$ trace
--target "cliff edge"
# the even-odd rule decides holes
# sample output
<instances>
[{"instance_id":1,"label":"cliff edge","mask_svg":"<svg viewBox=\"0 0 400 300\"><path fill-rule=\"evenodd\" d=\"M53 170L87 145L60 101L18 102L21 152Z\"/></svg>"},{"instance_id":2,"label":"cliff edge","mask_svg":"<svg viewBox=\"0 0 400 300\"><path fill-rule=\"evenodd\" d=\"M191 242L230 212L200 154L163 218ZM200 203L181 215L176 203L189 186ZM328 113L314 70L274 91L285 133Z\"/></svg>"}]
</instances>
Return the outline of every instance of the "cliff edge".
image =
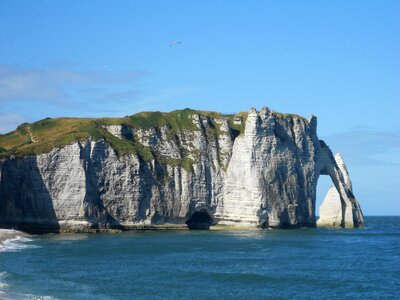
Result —
<instances>
[{"instance_id":1,"label":"cliff edge","mask_svg":"<svg viewBox=\"0 0 400 300\"><path fill-rule=\"evenodd\" d=\"M317 181L320 175L328 175L332 180L336 194L325 201L336 209L324 210L319 223L324 226L363 227L362 211L353 193L347 170L340 156L334 157L328 146L317 137L317 119L312 115L308 120L297 115L281 114L263 108L259 113L255 110L232 115L186 109L168 113L147 112L121 118L87 119L67 118L42 120L31 124L22 124L16 131L0 136L0 226L35 232L71 232L120 229L188 228L208 228L212 225L285 228L289 227L316 226L315 207Z\"/></svg>"}]
</instances>

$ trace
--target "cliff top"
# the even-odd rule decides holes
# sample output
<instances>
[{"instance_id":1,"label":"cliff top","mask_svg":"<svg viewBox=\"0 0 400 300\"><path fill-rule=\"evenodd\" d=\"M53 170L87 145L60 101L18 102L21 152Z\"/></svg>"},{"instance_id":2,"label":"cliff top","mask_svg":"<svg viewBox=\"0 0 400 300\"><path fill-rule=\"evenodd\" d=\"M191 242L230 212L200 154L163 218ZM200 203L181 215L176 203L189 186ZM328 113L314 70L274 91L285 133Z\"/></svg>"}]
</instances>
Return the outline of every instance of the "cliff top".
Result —
<instances>
[{"instance_id":1,"label":"cliff top","mask_svg":"<svg viewBox=\"0 0 400 300\"><path fill-rule=\"evenodd\" d=\"M94 140L103 139L112 145L117 152L121 154L134 152L139 154L143 157L148 156L147 149L134 141L118 138L105 129L104 126L109 125L125 125L139 129L159 128L167 125L172 135L183 130L196 130L196 126L193 122L191 116L198 115L209 119L213 125L213 129L218 135L219 125L215 120L227 120L231 128L239 134L244 133L244 124L248 114L247 112L243 112L235 114L223 114L216 112L187 109L177 110L170 112L143 112L121 118L48 118L32 123L23 123L16 130L6 134L0 134L0 157L34 155L48 152L55 148L64 146L79 140L81 141L90 138ZM292 114L284 114L273 112L272 114L278 118L304 118L300 116ZM240 125L236 121L239 117L242 121Z\"/></svg>"}]
</instances>

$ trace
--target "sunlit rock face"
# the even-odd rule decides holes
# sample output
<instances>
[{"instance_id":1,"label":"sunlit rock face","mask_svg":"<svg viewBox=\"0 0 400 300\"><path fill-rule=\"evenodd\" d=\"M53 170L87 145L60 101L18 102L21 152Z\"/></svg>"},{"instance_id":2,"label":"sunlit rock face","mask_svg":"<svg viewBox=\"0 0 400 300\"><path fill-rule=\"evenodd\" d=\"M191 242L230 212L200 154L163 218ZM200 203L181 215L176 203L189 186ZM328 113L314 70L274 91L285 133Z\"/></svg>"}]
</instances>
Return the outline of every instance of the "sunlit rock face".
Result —
<instances>
[{"instance_id":1,"label":"sunlit rock face","mask_svg":"<svg viewBox=\"0 0 400 300\"><path fill-rule=\"evenodd\" d=\"M110 125L105 128L118 139L134 140L153 154L148 160L135 153L120 155L104 140L94 140L90 138L34 156L12 157L0 160L0 225L38 232L86 231L107 229L186 228L187 224L197 224L191 227L206 228L212 225L285 228L307 226L316 226L315 207L317 181L320 175L330 175L334 186L321 208L321 217L317 225L330 226L359 227L363 225L362 212L354 196L347 170L340 156L334 157L326 144L317 138L317 119L312 115L308 120L296 115L283 115L264 108L259 112L252 108L243 121L245 130L240 134L233 123L228 120L195 114L190 116L195 129L172 132L168 126L149 128L133 128L126 125ZM204 225L198 220L206 220Z\"/></svg>"},{"instance_id":2,"label":"sunlit rock face","mask_svg":"<svg viewBox=\"0 0 400 300\"><path fill-rule=\"evenodd\" d=\"M345 197L348 195L341 195L338 190L343 189L342 190L350 192L352 195L352 184L344 161L341 155L337 154L334 158L342 179L341 183L335 183L340 187L337 189L334 185L330 188L320 207L320 217L317 222L317 227L344 227L348 228L359 227L363 225L363 217L361 209L354 197ZM343 181L344 186L341 185Z\"/></svg>"}]
</instances>

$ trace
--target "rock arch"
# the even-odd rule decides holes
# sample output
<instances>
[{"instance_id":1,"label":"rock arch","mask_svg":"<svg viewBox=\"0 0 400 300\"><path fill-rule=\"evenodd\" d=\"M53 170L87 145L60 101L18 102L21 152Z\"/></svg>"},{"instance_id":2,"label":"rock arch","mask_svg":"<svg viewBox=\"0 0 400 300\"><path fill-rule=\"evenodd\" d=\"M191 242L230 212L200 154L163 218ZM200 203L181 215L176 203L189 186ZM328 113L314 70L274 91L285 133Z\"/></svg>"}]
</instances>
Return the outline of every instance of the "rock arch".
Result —
<instances>
[{"instance_id":1,"label":"rock arch","mask_svg":"<svg viewBox=\"0 0 400 300\"><path fill-rule=\"evenodd\" d=\"M350 179L346 166L342 157L339 153L334 156L327 145L321 141L321 151L317 162L319 172L317 178L320 175L329 175L334 185L329 190L320 207L320 217L317 223L317 227L342 227L346 228L363 227L364 224L364 220L362 212L358 202L354 196Z\"/></svg>"}]
</instances>

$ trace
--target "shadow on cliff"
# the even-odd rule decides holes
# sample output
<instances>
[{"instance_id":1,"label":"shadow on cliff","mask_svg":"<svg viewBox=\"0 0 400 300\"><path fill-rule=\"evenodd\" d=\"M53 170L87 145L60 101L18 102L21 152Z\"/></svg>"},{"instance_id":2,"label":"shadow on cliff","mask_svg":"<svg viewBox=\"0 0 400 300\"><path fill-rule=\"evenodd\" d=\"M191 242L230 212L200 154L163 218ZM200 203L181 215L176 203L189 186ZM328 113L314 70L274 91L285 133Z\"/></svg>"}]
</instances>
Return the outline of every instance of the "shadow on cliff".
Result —
<instances>
[{"instance_id":1,"label":"shadow on cliff","mask_svg":"<svg viewBox=\"0 0 400 300\"><path fill-rule=\"evenodd\" d=\"M36 157L30 157L9 159L4 162L1 167L0 198L0 227L12 228L31 233L47 233L51 232L58 233L60 228L55 212L52 199L48 190L43 180L37 164Z\"/></svg>"},{"instance_id":2,"label":"shadow on cliff","mask_svg":"<svg viewBox=\"0 0 400 300\"><path fill-rule=\"evenodd\" d=\"M100 187L106 184L103 178L98 175L102 173L103 163L107 157L107 144L103 141L97 141L91 153L90 143L83 146L81 146L81 159L84 160L85 184L84 211L84 219L91 224L89 230L92 229L96 230L101 229L113 229L124 230L125 228L116 217L112 215L103 199L105 190Z\"/></svg>"},{"instance_id":3,"label":"shadow on cliff","mask_svg":"<svg viewBox=\"0 0 400 300\"><path fill-rule=\"evenodd\" d=\"M304 168L309 164L308 156L310 151L307 139L302 139L299 145L296 141L296 135L293 128L296 127L292 118L288 123L283 124L276 122L274 129L274 134L277 140L277 149L281 149L281 153L293 153L293 166L289 169L285 160L278 160L276 169L273 176L276 176L278 191L270 190L270 186L266 186L266 193L275 195L275 199L284 199L287 205L280 215L280 228L315 227L315 213L310 213L309 205L307 199L312 198L316 199L307 183L312 179L311 173L304 172Z\"/></svg>"}]
</instances>

